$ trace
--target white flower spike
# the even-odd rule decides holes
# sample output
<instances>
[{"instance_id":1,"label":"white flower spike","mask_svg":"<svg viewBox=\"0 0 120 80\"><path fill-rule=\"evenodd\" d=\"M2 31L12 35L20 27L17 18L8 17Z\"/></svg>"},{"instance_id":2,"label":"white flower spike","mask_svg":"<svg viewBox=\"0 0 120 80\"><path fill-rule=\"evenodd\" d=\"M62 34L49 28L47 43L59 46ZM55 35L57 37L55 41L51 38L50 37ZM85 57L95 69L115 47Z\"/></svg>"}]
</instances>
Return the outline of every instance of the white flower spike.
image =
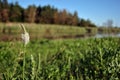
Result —
<instances>
[{"instance_id":1,"label":"white flower spike","mask_svg":"<svg viewBox=\"0 0 120 80\"><path fill-rule=\"evenodd\" d=\"M21 35L21 37L23 41L24 44L27 45L29 43L30 39L29 33L27 32L23 24L20 24L21 28L22 28L23 32Z\"/></svg>"}]
</instances>

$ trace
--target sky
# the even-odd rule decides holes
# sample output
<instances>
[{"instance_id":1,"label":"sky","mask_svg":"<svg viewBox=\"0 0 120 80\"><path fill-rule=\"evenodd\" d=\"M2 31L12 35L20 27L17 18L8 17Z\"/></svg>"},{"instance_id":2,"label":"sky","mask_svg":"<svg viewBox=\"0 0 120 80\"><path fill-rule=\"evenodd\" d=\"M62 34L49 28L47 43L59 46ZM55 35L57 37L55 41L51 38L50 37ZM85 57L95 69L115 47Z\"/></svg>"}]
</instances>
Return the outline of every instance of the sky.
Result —
<instances>
[{"instance_id":1,"label":"sky","mask_svg":"<svg viewBox=\"0 0 120 80\"><path fill-rule=\"evenodd\" d=\"M102 26L103 24L104 23L108 21L106 20L113 20L113 25L115 26L119 26L120 28L120 0L8 0L8 2L12 2L15 3L17 1L19 4L20 5L25 8L26 8L30 5L34 5L33 4L37 6L40 6L38 5L42 6L49 5L53 6L58 9L61 10L65 9L70 12L73 13L75 11L79 12L78 13L79 18L89 19L94 23L97 25Z\"/></svg>"}]
</instances>

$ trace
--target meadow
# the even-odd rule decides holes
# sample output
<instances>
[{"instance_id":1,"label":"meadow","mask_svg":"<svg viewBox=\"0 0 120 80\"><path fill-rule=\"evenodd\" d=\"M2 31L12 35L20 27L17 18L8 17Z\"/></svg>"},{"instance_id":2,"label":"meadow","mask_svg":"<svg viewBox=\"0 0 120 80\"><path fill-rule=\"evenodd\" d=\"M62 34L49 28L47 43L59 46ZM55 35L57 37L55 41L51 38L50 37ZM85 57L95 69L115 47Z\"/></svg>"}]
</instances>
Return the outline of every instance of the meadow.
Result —
<instances>
[{"instance_id":1,"label":"meadow","mask_svg":"<svg viewBox=\"0 0 120 80\"><path fill-rule=\"evenodd\" d=\"M73 26L63 25L47 24L43 24L27 23L23 23L27 29L28 33L29 32L31 40L47 39L63 39L74 38L72 39L77 38L92 37L93 37L97 34L113 34L115 35L120 33L120 28L115 27L111 28L103 27L87 27ZM22 29L20 29L22 28L18 25L22 23L0 23L0 41L11 41L20 40L21 38Z\"/></svg>"},{"instance_id":2,"label":"meadow","mask_svg":"<svg viewBox=\"0 0 120 80\"><path fill-rule=\"evenodd\" d=\"M0 79L3 80L119 80L120 78L120 47L119 42L120 44L120 38L90 38L88 39L74 39L52 40L44 39L32 41L26 46L23 45L21 41L0 42Z\"/></svg>"},{"instance_id":3,"label":"meadow","mask_svg":"<svg viewBox=\"0 0 120 80\"><path fill-rule=\"evenodd\" d=\"M27 29L27 30L30 34L31 39L34 40L47 38L48 39L53 39L68 38L83 37L85 37L83 36L87 33L86 28L82 27L74 26L61 25L57 25L53 24L54 25L48 24L39 24L29 23L31 24L27 23L24 23L24 24ZM0 36L3 36L0 39L1 40L8 41L15 40L19 40L22 32L21 26L20 28L19 25L21 23L10 23L4 24L6 23L0 23ZM90 34L95 34L97 32L97 28L90 28L91 30L92 31L88 34L92 33Z\"/></svg>"}]
</instances>

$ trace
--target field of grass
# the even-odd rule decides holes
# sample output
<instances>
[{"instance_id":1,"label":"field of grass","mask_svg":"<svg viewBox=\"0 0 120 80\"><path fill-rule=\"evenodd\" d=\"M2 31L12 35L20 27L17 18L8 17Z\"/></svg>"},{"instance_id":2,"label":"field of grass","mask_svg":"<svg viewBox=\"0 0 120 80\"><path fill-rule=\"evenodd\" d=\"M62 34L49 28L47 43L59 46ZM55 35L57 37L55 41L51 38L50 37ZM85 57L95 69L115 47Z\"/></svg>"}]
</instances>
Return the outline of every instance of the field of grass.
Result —
<instances>
[{"instance_id":1,"label":"field of grass","mask_svg":"<svg viewBox=\"0 0 120 80\"><path fill-rule=\"evenodd\" d=\"M79 36L83 36L87 33L86 28L82 27L73 26L59 25L42 24L36 24L30 23L32 24L26 23L23 24L26 26L27 30L30 34L31 39L35 39L33 40L44 38L50 39L65 38L69 37L71 38ZM20 35L22 31L20 27L17 25L21 23L10 23L4 24L6 23L0 23L0 35L2 36L3 40L10 40L8 41L13 40L18 40L20 37ZM97 32L97 28L91 28L91 32L92 34Z\"/></svg>"},{"instance_id":2,"label":"field of grass","mask_svg":"<svg viewBox=\"0 0 120 80\"><path fill-rule=\"evenodd\" d=\"M56 38L65 36L69 35L67 36L71 35L70 36L78 35L82 35L86 33L86 32L85 28L81 28L76 26L71 27L73 26L58 25L41 24L32 24L24 23L24 24L26 27L28 32L30 33L31 39L35 39L46 38ZM13 36L14 36L15 39L18 35L19 37L21 32L22 31L20 27L18 25L19 23L4 24L2 22L0 25L0 33L3 34L3 33L4 28L6 31L4 33L6 33L7 36L7 34Z\"/></svg>"},{"instance_id":3,"label":"field of grass","mask_svg":"<svg viewBox=\"0 0 120 80\"><path fill-rule=\"evenodd\" d=\"M57 40L45 40L31 41L25 48L21 42L0 42L0 79L5 80L119 80L120 78L120 47L119 42L120 44L120 38L101 38L97 39L77 39Z\"/></svg>"},{"instance_id":4,"label":"field of grass","mask_svg":"<svg viewBox=\"0 0 120 80\"><path fill-rule=\"evenodd\" d=\"M99 27L98 29L99 33L106 34L116 34L120 33L120 28L118 27Z\"/></svg>"}]
</instances>

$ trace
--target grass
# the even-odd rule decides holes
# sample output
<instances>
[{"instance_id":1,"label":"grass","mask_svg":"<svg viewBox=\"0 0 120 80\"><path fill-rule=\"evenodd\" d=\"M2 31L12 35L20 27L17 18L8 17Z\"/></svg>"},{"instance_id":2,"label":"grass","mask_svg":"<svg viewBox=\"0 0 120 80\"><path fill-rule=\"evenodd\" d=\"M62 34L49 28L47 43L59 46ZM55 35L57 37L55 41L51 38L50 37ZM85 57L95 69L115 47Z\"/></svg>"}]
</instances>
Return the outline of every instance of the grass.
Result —
<instances>
[{"instance_id":1,"label":"grass","mask_svg":"<svg viewBox=\"0 0 120 80\"><path fill-rule=\"evenodd\" d=\"M120 38L103 38L95 39L89 38L91 39L77 39L57 40L51 40L43 39L45 40L31 41L25 48L21 42L0 42L0 78L3 80L24 80L22 79L29 80L96 80L118 80L120 79L119 74L120 76L120 47L119 42L120 44Z\"/></svg>"},{"instance_id":2,"label":"grass","mask_svg":"<svg viewBox=\"0 0 120 80\"><path fill-rule=\"evenodd\" d=\"M120 32L120 28L118 27L99 27L98 29L100 33L107 34L119 34Z\"/></svg>"},{"instance_id":3,"label":"grass","mask_svg":"<svg viewBox=\"0 0 120 80\"><path fill-rule=\"evenodd\" d=\"M26 27L28 32L30 33L31 39L32 39L36 40L34 39L49 38L64 38L69 37L71 38L77 36L85 35L87 33L86 28L82 27L73 26L59 25L42 24L34 24L24 23L24 24ZM22 31L20 27L17 25L20 23L7 23L9 24L0 23L0 32L1 36L11 36L12 38L11 37L12 41L14 39L19 39L20 35ZM90 28L92 29L91 31L92 35L94 33L96 33L97 29L95 28ZM2 31L5 29L5 32Z\"/></svg>"}]
</instances>

